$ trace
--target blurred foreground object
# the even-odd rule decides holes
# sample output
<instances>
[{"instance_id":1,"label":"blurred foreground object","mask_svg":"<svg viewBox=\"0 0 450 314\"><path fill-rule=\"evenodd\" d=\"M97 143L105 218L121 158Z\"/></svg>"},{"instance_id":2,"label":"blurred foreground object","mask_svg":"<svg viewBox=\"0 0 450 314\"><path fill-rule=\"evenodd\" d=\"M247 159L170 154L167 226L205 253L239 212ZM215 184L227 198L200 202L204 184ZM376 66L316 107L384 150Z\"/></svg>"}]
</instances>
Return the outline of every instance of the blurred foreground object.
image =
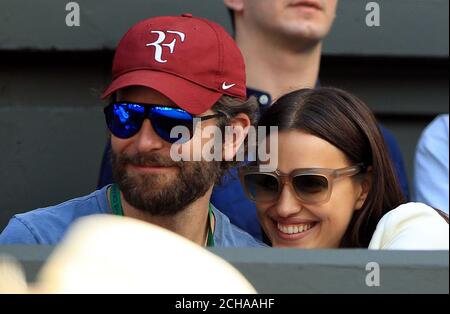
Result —
<instances>
[{"instance_id":1,"label":"blurred foreground object","mask_svg":"<svg viewBox=\"0 0 450 314\"><path fill-rule=\"evenodd\" d=\"M28 290L24 272L19 262L14 258L7 256L2 255L0 258L0 293L24 293Z\"/></svg>"},{"instance_id":2,"label":"blurred foreground object","mask_svg":"<svg viewBox=\"0 0 450 314\"><path fill-rule=\"evenodd\" d=\"M0 261L0 293L139 293L159 293L163 294L174 293L204 294L235 293L256 293L256 291L243 275L226 261L185 238L160 227L129 218L106 215L96 215L80 219L74 225L43 267L35 285L27 289L23 273L17 263L7 259Z\"/></svg>"}]
</instances>

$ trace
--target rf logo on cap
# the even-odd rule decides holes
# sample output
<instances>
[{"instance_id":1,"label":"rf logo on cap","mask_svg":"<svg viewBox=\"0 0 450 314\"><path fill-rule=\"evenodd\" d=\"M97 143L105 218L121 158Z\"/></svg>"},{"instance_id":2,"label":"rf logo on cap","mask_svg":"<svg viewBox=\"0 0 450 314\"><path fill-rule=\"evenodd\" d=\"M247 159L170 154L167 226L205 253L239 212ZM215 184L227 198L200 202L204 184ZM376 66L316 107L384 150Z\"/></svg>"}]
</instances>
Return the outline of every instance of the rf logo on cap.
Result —
<instances>
[{"instance_id":1,"label":"rf logo on cap","mask_svg":"<svg viewBox=\"0 0 450 314\"><path fill-rule=\"evenodd\" d=\"M146 44L147 48L149 46L154 46L155 48L155 55L154 57L157 62L161 63L165 63L168 61L162 59L163 48L162 46L168 47L171 55L174 51L174 49L176 42L176 37L172 42L168 43L162 43L165 41L166 37L166 33L163 31L151 31L151 33L155 33L158 34L158 38L154 42ZM185 38L185 34L181 32L168 30L167 33L179 35L181 42L184 42Z\"/></svg>"},{"instance_id":2,"label":"rf logo on cap","mask_svg":"<svg viewBox=\"0 0 450 314\"><path fill-rule=\"evenodd\" d=\"M224 95L235 97L246 100L246 80L244 59L234 40L222 26L205 19L184 15L182 16L170 16L154 17L143 20L132 26L120 41L115 52L112 71L113 81L101 97L107 98L116 91L129 86L144 86L157 91L171 99L176 105L194 115L203 114L208 110ZM187 65L187 60L197 60L201 55L201 62L191 62Z\"/></svg>"}]
</instances>

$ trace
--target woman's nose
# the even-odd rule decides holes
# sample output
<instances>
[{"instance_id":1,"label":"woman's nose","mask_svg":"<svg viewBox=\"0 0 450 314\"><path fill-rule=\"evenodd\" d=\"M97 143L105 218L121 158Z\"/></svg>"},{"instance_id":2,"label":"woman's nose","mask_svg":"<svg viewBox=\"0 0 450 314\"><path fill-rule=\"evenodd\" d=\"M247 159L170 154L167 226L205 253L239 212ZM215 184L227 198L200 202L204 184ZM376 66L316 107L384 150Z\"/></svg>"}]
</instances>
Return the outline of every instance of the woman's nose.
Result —
<instances>
[{"instance_id":1,"label":"woman's nose","mask_svg":"<svg viewBox=\"0 0 450 314\"><path fill-rule=\"evenodd\" d=\"M291 187L287 184L282 186L282 191L278 200L276 207L277 215L281 217L285 218L298 213L302 210L302 205L300 201L296 197Z\"/></svg>"}]
</instances>

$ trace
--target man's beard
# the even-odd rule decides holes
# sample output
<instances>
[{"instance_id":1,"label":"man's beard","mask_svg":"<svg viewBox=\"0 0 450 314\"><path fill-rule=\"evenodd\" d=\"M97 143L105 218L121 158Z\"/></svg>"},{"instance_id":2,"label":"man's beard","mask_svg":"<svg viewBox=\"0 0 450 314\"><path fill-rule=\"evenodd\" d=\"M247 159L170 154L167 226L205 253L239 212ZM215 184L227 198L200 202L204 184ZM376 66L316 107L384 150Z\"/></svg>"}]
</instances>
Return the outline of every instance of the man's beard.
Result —
<instances>
[{"instance_id":1,"label":"man's beard","mask_svg":"<svg viewBox=\"0 0 450 314\"><path fill-rule=\"evenodd\" d=\"M221 174L220 166L219 162L193 161L184 162L182 161L175 162L169 157L166 158L157 154L137 154L133 156L129 156L112 152L112 169L114 182L117 183L126 201L135 208L149 214L156 216L172 216L182 211L189 205L204 195L208 190L219 178ZM171 172L158 174L149 173L141 174L131 174L127 172L127 165L151 166L156 167L173 167L177 170L175 174Z\"/></svg>"}]
</instances>

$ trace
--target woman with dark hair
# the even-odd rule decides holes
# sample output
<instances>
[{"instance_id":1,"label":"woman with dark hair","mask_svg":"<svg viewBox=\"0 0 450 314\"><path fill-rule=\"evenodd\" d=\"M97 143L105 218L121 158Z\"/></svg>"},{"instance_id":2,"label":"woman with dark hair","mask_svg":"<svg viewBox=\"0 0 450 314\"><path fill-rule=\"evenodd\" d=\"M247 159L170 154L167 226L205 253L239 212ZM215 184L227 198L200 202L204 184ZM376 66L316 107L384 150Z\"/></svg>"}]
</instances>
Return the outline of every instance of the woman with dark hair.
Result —
<instances>
[{"instance_id":1,"label":"woman with dark hair","mask_svg":"<svg viewBox=\"0 0 450 314\"><path fill-rule=\"evenodd\" d=\"M260 167L271 160L240 168L240 178L248 197L256 202L259 219L267 240L274 247L320 248L356 247L405 249L449 249L449 224L432 208L420 203L405 204L387 149L375 118L369 108L360 100L347 92L332 88L319 88L294 91L278 99L261 118L258 126L265 126L268 131L272 125L278 127L278 133L267 132L266 148L275 135L278 142L277 152L269 152L270 158L277 158L276 172Z\"/></svg>"}]
</instances>

